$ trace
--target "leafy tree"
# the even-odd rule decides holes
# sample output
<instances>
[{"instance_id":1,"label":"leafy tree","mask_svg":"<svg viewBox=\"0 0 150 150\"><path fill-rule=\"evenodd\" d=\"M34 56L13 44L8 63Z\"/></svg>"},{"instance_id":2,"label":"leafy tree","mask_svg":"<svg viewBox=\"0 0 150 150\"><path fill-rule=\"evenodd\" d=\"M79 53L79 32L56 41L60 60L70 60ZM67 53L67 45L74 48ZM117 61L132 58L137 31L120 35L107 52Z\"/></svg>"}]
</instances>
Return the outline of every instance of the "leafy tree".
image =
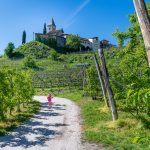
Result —
<instances>
[{"instance_id":1,"label":"leafy tree","mask_svg":"<svg viewBox=\"0 0 150 150\"><path fill-rule=\"evenodd\" d=\"M108 56L112 58L113 58L113 56L118 60L119 64L120 64L116 71L114 70L115 71L111 74L115 74L115 78L120 81L123 85L128 87L132 85L132 84L137 86L133 86L135 91L138 91L143 88L146 90L148 87L147 81L148 83L149 81L149 77L148 79L149 73L149 72L147 60L145 51L144 44L140 27L136 14L133 14L129 15L129 20L131 24L131 25L127 30L126 32L119 32L119 30L113 34L118 39L120 36L122 41L126 40L127 42L127 44L125 48L118 50L118 49L113 51L114 53ZM147 9L150 16L150 3L147 3ZM110 66L114 66L116 65L114 64L110 64ZM109 70L113 71L113 67ZM123 91L128 92L125 90L121 90ZM119 89L120 85L119 87L116 85ZM126 36L121 36L124 35Z\"/></svg>"},{"instance_id":2,"label":"leafy tree","mask_svg":"<svg viewBox=\"0 0 150 150\"><path fill-rule=\"evenodd\" d=\"M30 102L34 93L34 90L32 84L32 76L31 72L27 71L23 71L14 69L1 69L0 72L0 77L1 75L0 82L0 120L4 120L7 119L7 115L6 114L9 109L10 111L10 116L13 109L18 106L18 111L21 111L21 104Z\"/></svg>"},{"instance_id":3,"label":"leafy tree","mask_svg":"<svg viewBox=\"0 0 150 150\"><path fill-rule=\"evenodd\" d=\"M44 23L43 34L46 34L47 33L46 24L47 23Z\"/></svg>"},{"instance_id":4,"label":"leafy tree","mask_svg":"<svg viewBox=\"0 0 150 150\"><path fill-rule=\"evenodd\" d=\"M119 31L118 27L115 32L114 31L113 36L115 36L116 37L118 41L118 45L119 47L123 47L124 43L124 41L127 37L126 33L122 32L119 32Z\"/></svg>"},{"instance_id":5,"label":"leafy tree","mask_svg":"<svg viewBox=\"0 0 150 150\"><path fill-rule=\"evenodd\" d=\"M75 35L70 35L68 36L67 37L67 45L71 48L80 50L79 49L79 48L81 45L81 41L79 36Z\"/></svg>"},{"instance_id":6,"label":"leafy tree","mask_svg":"<svg viewBox=\"0 0 150 150\"><path fill-rule=\"evenodd\" d=\"M7 57L11 58L13 51L15 48L14 44L12 42L8 43L8 44L4 51L6 56L9 56Z\"/></svg>"},{"instance_id":7,"label":"leafy tree","mask_svg":"<svg viewBox=\"0 0 150 150\"><path fill-rule=\"evenodd\" d=\"M22 44L25 44L26 42L26 31L23 31L22 38Z\"/></svg>"},{"instance_id":8,"label":"leafy tree","mask_svg":"<svg viewBox=\"0 0 150 150\"><path fill-rule=\"evenodd\" d=\"M150 114L150 94L149 90L150 76L150 71L148 67L148 63L143 39L139 23L136 14L133 14L129 15L129 20L131 24L131 26L124 32L120 32L118 28L113 34L118 40L118 42L119 48L111 48L106 51L105 52L107 60L108 68L110 76L112 88L113 88L115 98L117 102L117 105L119 105L119 108L124 109L133 114L138 115L143 115L143 113ZM149 15L150 15L150 5L148 2L147 6ZM124 45L124 42L126 42L126 45Z\"/></svg>"},{"instance_id":9,"label":"leafy tree","mask_svg":"<svg viewBox=\"0 0 150 150\"><path fill-rule=\"evenodd\" d=\"M127 41L129 47L132 48L136 47L139 44L143 44L144 46L144 42L143 40L141 31L137 16L136 16L135 12L134 14L129 15L129 20L131 24L130 28L129 26L126 32L120 32L118 28L113 34L113 36L117 38L118 40L118 45L121 46L123 45L124 41ZM147 8L149 16L150 16L150 3L147 3Z\"/></svg>"}]
</instances>

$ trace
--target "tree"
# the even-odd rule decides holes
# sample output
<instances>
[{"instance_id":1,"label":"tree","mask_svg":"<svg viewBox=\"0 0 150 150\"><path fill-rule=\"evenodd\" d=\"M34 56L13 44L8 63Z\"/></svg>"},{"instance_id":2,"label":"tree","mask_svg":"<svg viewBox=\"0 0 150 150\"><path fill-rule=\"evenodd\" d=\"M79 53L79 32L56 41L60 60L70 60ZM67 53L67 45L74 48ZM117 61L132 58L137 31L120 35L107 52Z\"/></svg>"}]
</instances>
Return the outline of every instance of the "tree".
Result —
<instances>
[{"instance_id":1,"label":"tree","mask_svg":"<svg viewBox=\"0 0 150 150\"><path fill-rule=\"evenodd\" d=\"M147 52L149 66L150 68L150 23L148 13L144 0L133 0L136 12L140 26L142 33L145 45Z\"/></svg>"},{"instance_id":2,"label":"tree","mask_svg":"<svg viewBox=\"0 0 150 150\"><path fill-rule=\"evenodd\" d=\"M14 44L11 42L10 41L4 51L5 55L9 57L10 58L11 58L13 51L15 48Z\"/></svg>"},{"instance_id":3,"label":"tree","mask_svg":"<svg viewBox=\"0 0 150 150\"><path fill-rule=\"evenodd\" d=\"M118 41L118 45L119 47L123 47L124 43L124 39L125 40L127 36L125 32L119 32L119 31L118 27L115 32L114 31L113 36L115 36L116 37Z\"/></svg>"},{"instance_id":4,"label":"tree","mask_svg":"<svg viewBox=\"0 0 150 150\"><path fill-rule=\"evenodd\" d=\"M32 82L32 72L13 69L9 69L5 68L0 70L0 90L1 88L0 95L0 121L7 119L7 113L9 109L10 115L12 114L12 109L13 111L15 107L18 106L18 111L21 111L21 104L27 103L32 100L32 96L34 95L34 90Z\"/></svg>"},{"instance_id":5,"label":"tree","mask_svg":"<svg viewBox=\"0 0 150 150\"><path fill-rule=\"evenodd\" d=\"M26 31L23 31L22 38L22 44L25 44L26 42Z\"/></svg>"},{"instance_id":6,"label":"tree","mask_svg":"<svg viewBox=\"0 0 150 150\"><path fill-rule=\"evenodd\" d=\"M46 34L47 33L46 24L47 23L44 23L43 34Z\"/></svg>"},{"instance_id":7,"label":"tree","mask_svg":"<svg viewBox=\"0 0 150 150\"><path fill-rule=\"evenodd\" d=\"M79 48L81 45L81 41L79 36L75 35L69 35L67 38L67 45L71 48L75 49L79 49Z\"/></svg>"}]
</instances>

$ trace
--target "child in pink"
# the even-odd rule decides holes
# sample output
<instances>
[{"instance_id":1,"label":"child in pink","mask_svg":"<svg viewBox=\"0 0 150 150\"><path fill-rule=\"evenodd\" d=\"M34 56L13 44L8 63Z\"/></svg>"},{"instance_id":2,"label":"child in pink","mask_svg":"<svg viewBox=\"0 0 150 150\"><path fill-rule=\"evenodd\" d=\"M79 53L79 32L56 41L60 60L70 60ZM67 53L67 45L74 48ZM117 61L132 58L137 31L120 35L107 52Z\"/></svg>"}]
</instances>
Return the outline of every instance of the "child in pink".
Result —
<instances>
[{"instance_id":1,"label":"child in pink","mask_svg":"<svg viewBox=\"0 0 150 150\"><path fill-rule=\"evenodd\" d=\"M51 107L52 103L52 98L53 98L50 93L47 98L49 107Z\"/></svg>"}]
</instances>

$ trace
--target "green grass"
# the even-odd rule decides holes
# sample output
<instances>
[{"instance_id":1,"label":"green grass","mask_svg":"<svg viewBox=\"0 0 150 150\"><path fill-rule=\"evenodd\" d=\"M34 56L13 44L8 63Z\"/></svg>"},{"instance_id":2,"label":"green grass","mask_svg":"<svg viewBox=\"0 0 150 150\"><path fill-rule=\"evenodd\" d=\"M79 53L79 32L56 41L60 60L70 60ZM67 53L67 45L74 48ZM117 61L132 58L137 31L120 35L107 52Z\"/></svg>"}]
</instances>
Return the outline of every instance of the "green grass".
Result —
<instances>
[{"instance_id":1,"label":"green grass","mask_svg":"<svg viewBox=\"0 0 150 150\"><path fill-rule=\"evenodd\" d=\"M59 70L64 68L64 66L68 68L73 68L77 65L76 64L84 63L93 64L93 60L92 53L87 53L83 54L70 54L66 55L66 59L63 61L56 61L49 59L51 58L46 58L36 59L36 64L39 69L39 70L36 71L56 71L56 69ZM19 58L21 59L9 59L3 56L4 57L0 58L0 68L4 67L8 67L23 68L23 59ZM23 46L25 46L24 44Z\"/></svg>"},{"instance_id":2,"label":"green grass","mask_svg":"<svg viewBox=\"0 0 150 150\"><path fill-rule=\"evenodd\" d=\"M81 112L83 119L83 127L85 139L91 142L97 143L101 143L106 147L108 147L105 149L126 150L150 150L150 131L147 127L145 123L139 118L138 119L134 117L129 113L121 111L119 111L119 119L116 121L112 121L111 113L110 110L105 107L104 108L104 103L101 101L93 101L89 98L83 97L82 96L80 92L75 92L77 93L68 93L60 95L58 96L63 97L64 97L72 100L78 103L78 104L81 108Z\"/></svg>"},{"instance_id":3,"label":"green grass","mask_svg":"<svg viewBox=\"0 0 150 150\"><path fill-rule=\"evenodd\" d=\"M13 111L11 117L8 113L7 115L7 119L3 120L5 121L0 121L0 136L6 135L5 134L9 131L10 131L15 128L17 127L21 124L29 119L40 110L40 103L37 101L33 101L31 102L27 105L25 105L25 108L21 107L21 112L17 112L16 109Z\"/></svg>"}]
</instances>

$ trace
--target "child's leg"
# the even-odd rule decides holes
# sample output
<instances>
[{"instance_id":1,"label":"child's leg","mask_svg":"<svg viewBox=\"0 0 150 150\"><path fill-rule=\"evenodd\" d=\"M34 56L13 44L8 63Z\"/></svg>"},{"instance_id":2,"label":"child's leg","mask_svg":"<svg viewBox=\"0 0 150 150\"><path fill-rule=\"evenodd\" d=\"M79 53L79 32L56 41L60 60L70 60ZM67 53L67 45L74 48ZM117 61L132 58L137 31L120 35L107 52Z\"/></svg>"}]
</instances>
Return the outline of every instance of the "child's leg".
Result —
<instances>
[{"instance_id":1,"label":"child's leg","mask_svg":"<svg viewBox=\"0 0 150 150\"><path fill-rule=\"evenodd\" d=\"M48 102L49 108L51 108L52 104L50 101Z\"/></svg>"}]
</instances>

